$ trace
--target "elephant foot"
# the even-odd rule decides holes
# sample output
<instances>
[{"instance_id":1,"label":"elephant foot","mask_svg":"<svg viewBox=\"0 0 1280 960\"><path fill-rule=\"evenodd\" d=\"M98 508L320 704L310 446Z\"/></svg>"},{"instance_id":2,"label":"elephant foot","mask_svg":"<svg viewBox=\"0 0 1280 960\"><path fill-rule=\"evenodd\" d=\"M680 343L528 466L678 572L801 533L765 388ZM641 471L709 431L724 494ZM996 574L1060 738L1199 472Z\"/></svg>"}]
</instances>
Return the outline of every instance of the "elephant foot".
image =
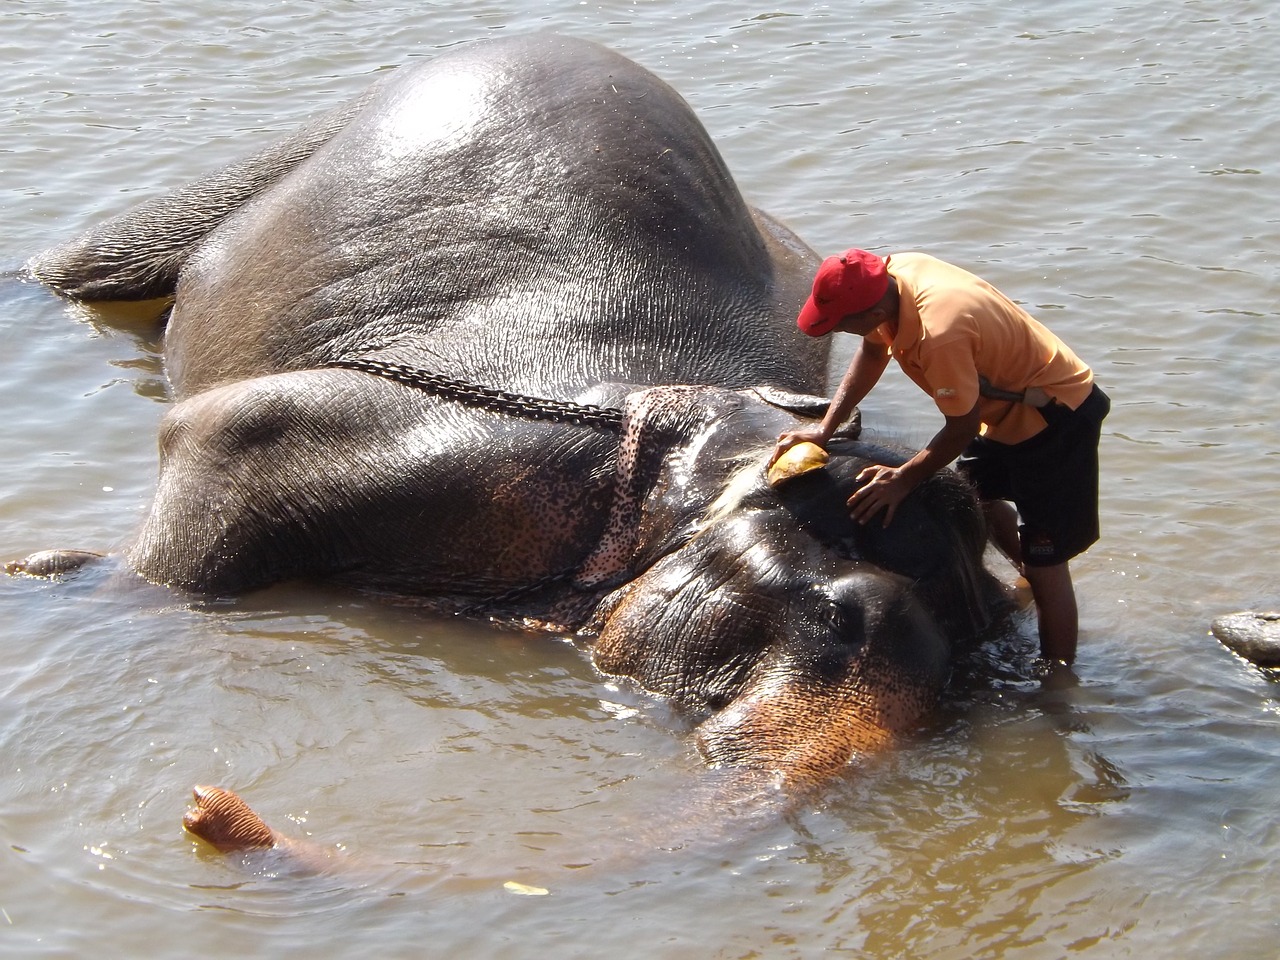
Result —
<instances>
[{"instance_id":1,"label":"elephant foot","mask_svg":"<svg viewBox=\"0 0 1280 960\"><path fill-rule=\"evenodd\" d=\"M102 559L102 554L88 551L55 549L39 551L19 560L11 561L5 564L5 572L12 576L21 575L40 578L54 578L76 570L89 563Z\"/></svg>"},{"instance_id":2,"label":"elephant foot","mask_svg":"<svg viewBox=\"0 0 1280 960\"><path fill-rule=\"evenodd\" d=\"M195 806L183 816L183 826L188 832L223 852L273 848L278 844L277 836L247 804L233 792L217 787L196 785L193 790Z\"/></svg>"},{"instance_id":3,"label":"elephant foot","mask_svg":"<svg viewBox=\"0 0 1280 960\"><path fill-rule=\"evenodd\" d=\"M1212 622L1211 629L1214 636L1227 647L1259 666L1272 667L1280 666L1280 611L1258 612L1249 611L1219 617Z\"/></svg>"}]
</instances>

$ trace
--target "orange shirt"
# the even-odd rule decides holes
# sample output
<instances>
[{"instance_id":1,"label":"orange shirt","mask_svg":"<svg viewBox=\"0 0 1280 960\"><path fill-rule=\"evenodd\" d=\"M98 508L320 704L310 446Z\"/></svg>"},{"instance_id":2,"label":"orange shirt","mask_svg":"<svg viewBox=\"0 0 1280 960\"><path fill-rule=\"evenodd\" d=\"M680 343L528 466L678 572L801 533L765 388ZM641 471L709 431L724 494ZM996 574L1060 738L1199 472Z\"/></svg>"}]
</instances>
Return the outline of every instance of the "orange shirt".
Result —
<instances>
[{"instance_id":1,"label":"orange shirt","mask_svg":"<svg viewBox=\"0 0 1280 960\"><path fill-rule=\"evenodd\" d=\"M1036 408L1022 403L979 397L979 375L996 388L1019 393L1030 387L1040 387L1051 397L1073 409L1091 393L1093 373L1061 340L991 285L963 269L921 253L897 253L887 258L887 271L897 282L900 299L896 333L891 324L883 324L867 336L875 342L886 345L905 373L929 394L945 416L964 416L978 403L984 437L1007 444L1019 443L1041 431L1047 424Z\"/></svg>"}]
</instances>

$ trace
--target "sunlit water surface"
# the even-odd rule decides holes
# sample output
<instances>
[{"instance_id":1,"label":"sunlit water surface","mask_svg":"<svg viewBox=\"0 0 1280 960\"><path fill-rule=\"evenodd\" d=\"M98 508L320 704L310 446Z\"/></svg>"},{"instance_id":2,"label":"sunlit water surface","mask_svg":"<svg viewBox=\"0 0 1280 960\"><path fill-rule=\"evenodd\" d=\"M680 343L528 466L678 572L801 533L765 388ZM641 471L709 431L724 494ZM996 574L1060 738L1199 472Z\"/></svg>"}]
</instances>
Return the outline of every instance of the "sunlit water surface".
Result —
<instances>
[{"instance_id":1,"label":"sunlit water surface","mask_svg":"<svg viewBox=\"0 0 1280 960\"><path fill-rule=\"evenodd\" d=\"M1029 627L965 659L934 721L912 742L790 809L742 791L699 765L680 718L642 694L601 680L571 643L424 618L355 596L291 586L225 604L196 605L101 569L62 584L0 578L0 954L25 957L354 956L592 957L1255 957L1275 955L1280 735L1276 680L1225 651L1206 632L1213 614L1280 602L1277 283L1280 50L1271 3L1257 2L854 3L408 2L9 0L0 8L0 270L0 551L5 559L53 545L119 549L149 504L165 388L155 335L125 317L79 312L15 276L26 257L104 217L250 150L365 85L376 71L484 36L548 28L609 43L673 82L710 128L748 198L788 220L818 251L924 249L983 273L1061 333L1091 363L1115 402L1103 436L1104 539L1076 564L1083 628L1077 686L1048 692L1031 676ZM222 782L243 792L279 828L333 851L339 868L301 874L282 860L223 858L195 845L178 826L192 783ZM920 443L938 426L929 401L892 372L863 411L870 429Z\"/></svg>"}]
</instances>

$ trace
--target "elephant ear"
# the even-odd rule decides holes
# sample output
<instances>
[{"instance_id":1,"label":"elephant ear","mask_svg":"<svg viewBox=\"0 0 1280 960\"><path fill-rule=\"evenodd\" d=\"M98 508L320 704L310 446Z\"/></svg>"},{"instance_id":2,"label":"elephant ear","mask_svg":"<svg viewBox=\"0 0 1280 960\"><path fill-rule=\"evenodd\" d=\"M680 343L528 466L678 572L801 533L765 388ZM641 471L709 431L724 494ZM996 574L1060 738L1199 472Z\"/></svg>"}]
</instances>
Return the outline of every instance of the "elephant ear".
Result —
<instances>
[{"instance_id":1,"label":"elephant ear","mask_svg":"<svg viewBox=\"0 0 1280 960\"><path fill-rule=\"evenodd\" d=\"M825 415L830 404L830 399L808 394L793 393L767 384L753 387L746 392L768 405L807 419L818 420ZM834 436L844 439L856 440L861 435L861 411L856 407L852 415Z\"/></svg>"},{"instance_id":2,"label":"elephant ear","mask_svg":"<svg viewBox=\"0 0 1280 960\"><path fill-rule=\"evenodd\" d=\"M615 472L613 501L605 528L596 547L579 568L574 577L574 585L580 589L594 589L618 584L628 575L640 538L641 520L646 500L661 476L671 452L684 446L689 438L722 415L724 401L739 402L737 397L719 388L689 385L670 385L648 388L628 395L623 405L623 426Z\"/></svg>"}]
</instances>

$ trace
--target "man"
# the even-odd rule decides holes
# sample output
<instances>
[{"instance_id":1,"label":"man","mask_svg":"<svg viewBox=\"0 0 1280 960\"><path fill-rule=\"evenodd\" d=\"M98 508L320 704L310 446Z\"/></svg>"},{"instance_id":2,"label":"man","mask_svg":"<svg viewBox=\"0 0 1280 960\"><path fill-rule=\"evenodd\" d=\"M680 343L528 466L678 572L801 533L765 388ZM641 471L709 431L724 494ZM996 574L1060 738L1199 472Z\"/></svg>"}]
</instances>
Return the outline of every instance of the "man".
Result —
<instances>
[{"instance_id":1,"label":"man","mask_svg":"<svg viewBox=\"0 0 1280 960\"><path fill-rule=\"evenodd\" d=\"M898 505L921 482L959 457L957 468L973 483L982 502L993 540L1026 577L1036 603L1042 656L1071 664L1077 648L1078 612L1068 562L1098 539L1097 451L1101 425L1111 402L1093 382L1092 371L1050 331L988 283L958 267L921 253L898 253L883 259L864 250L853 249L823 262L796 323L805 334L816 337L835 332L858 334L861 342L821 424L782 433L772 459L801 440L824 446L879 380L892 356L906 374L933 398L946 422L927 445L901 466L871 465L859 474L860 485L847 502L854 519L862 524L883 511L885 526L892 522Z\"/></svg>"}]
</instances>

